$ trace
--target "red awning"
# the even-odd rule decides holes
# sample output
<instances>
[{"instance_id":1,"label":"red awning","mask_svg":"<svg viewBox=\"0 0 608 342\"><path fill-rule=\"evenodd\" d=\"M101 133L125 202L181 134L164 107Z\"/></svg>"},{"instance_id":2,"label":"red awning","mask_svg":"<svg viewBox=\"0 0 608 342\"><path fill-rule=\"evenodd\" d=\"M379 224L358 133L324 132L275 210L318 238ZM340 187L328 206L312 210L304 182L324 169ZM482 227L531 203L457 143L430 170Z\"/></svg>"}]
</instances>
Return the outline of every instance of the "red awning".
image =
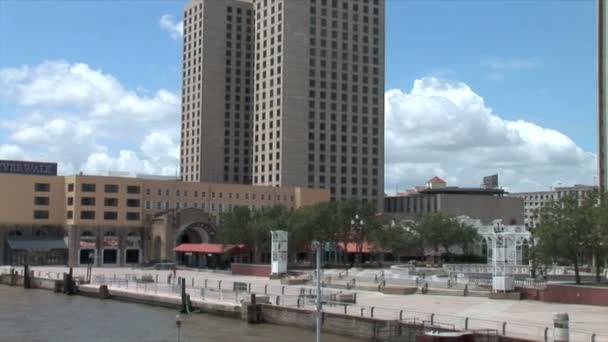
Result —
<instances>
[{"instance_id":1,"label":"red awning","mask_svg":"<svg viewBox=\"0 0 608 342\"><path fill-rule=\"evenodd\" d=\"M387 251L385 251L378 249L374 249L374 247L369 243L365 241L364 241L361 246L362 247L361 252L364 253L370 253L370 251L383 253ZM358 253L358 244L354 242L349 242L346 247L346 252L349 253ZM344 243L340 243L338 244L341 249L344 249Z\"/></svg>"},{"instance_id":2,"label":"red awning","mask_svg":"<svg viewBox=\"0 0 608 342\"><path fill-rule=\"evenodd\" d=\"M208 243L196 244L192 244L188 243L186 244L181 244L174 249L175 252L205 253L208 254L221 254L225 252L233 252L240 251L245 248L245 245L232 245L212 244Z\"/></svg>"}]
</instances>

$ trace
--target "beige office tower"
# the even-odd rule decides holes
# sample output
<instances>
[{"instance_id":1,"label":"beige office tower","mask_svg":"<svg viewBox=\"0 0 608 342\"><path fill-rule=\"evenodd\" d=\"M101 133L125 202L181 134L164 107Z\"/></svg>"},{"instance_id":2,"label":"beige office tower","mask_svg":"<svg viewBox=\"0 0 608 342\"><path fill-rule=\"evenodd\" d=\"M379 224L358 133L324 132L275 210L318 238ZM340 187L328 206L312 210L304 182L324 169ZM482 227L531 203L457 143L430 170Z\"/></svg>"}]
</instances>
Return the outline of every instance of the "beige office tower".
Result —
<instances>
[{"instance_id":1,"label":"beige office tower","mask_svg":"<svg viewBox=\"0 0 608 342\"><path fill-rule=\"evenodd\" d=\"M254 159L253 182L258 185L299 185L329 189L332 199L356 198L377 203L382 209L384 165L384 0L254 0L255 64L253 154Z\"/></svg>"},{"instance_id":2,"label":"beige office tower","mask_svg":"<svg viewBox=\"0 0 608 342\"><path fill-rule=\"evenodd\" d=\"M597 0L597 54L598 106L598 131L599 149L598 157L599 165L598 169L599 173L599 182L600 190L604 192L608 192L608 51L607 53L608 45L608 0Z\"/></svg>"},{"instance_id":3,"label":"beige office tower","mask_svg":"<svg viewBox=\"0 0 608 342\"><path fill-rule=\"evenodd\" d=\"M183 181L234 183L251 184L252 150L251 136L253 101L253 10L251 1L225 0L195 0L186 5L184 12L182 103L181 150L181 177Z\"/></svg>"},{"instance_id":4,"label":"beige office tower","mask_svg":"<svg viewBox=\"0 0 608 342\"><path fill-rule=\"evenodd\" d=\"M184 19L184 81L182 143L182 179L188 181L243 182L250 177L253 184L272 186L290 185L329 189L332 199L355 198L375 202L379 208L383 208L384 161L384 0L264 0L242 1L200 0L188 4Z\"/></svg>"}]
</instances>

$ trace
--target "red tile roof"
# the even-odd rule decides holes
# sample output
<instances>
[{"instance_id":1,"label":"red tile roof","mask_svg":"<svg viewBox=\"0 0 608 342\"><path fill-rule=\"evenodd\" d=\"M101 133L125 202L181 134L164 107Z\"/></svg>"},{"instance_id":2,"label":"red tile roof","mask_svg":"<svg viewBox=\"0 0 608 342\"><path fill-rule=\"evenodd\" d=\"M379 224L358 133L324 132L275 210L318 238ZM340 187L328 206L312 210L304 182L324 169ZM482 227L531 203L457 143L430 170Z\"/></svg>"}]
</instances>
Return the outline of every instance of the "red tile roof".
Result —
<instances>
[{"instance_id":1,"label":"red tile roof","mask_svg":"<svg viewBox=\"0 0 608 342\"><path fill-rule=\"evenodd\" d=\"M427 183L447 183L444 180L437 176L434 176L434 177L427 181Z\"/></svg>"},{"instance_id":2,"label":"red tile roof","mask_svg":"<svg viewBox=\"0 0 608 342\"><path fill-rule=\"evenodd\" d=\"M181 244L174 249L175 252L205 253L210 254L220 254L225 252L241 250L245 248L245 245L240 244L238 245L231 245L213 244L207 243L195 244L187 243L185 244Z\"/></svg>"}]
</instances>

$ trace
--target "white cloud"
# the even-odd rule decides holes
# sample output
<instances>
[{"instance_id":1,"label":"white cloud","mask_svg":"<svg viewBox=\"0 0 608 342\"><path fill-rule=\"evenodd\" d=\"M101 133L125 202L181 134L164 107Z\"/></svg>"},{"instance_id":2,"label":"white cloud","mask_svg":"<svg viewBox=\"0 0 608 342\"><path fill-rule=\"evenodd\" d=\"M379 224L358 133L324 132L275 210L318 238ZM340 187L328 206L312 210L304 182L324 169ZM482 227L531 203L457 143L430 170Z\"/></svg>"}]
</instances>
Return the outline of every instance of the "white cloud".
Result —
<instances>
[{"instance_id":1,"label":"white cloud","mask_svg":"<svg viewBox=\"0 0 608 342\"><path fill-rule=\"evenodd\" d=\"M113 171L175 175L179 162L179 96L163 89L150 91L148 96L127 88L115 77L84 64L56 61L18 68L0 69L0 96L17 109L14 117L3 117L0 121L0 136L7 138L0 142L0 158L58 161L63 174L82 172L101 174ZM463 83L448 82L435 78L424 78L415 81L412 89L408 92L397 89L388 91L385 96L386 112L386 165L385 184L388 191L421 184L433 175L445 177L452 185L479 185L482 176L498 172L502 184L513 190L545 188L559 181L566 183L592 183L596 165L596 156L583 150L564 134L523 120L510 121L500 118L485 103L483 98Z\"/></svg>"},{"instance_id":2,"label":"white cloud","mask_svg":"<svg viewBox=\"0 0 608 342\"><path fill-rule=\"evenodd\" d=\"M483 176L498 172L501 184L512 190L546 189L560 180L570 183L592 183L596 168L596 156L583 150L564 134L523 120L513 121L504 120L494 113L484 102L483 98L465 84L445 81L435 78L423 78L415 81L410 93L397 89L389 90L385 95L385 141L386 161L385 184L387 192L422 184L434 175L444 176L451 185L478 186Z\"/></svg>"},{"instance_id":3,"label":"white cloud","mask_svg":"<svg viewBox=\"0 0 608 342\"><path fill-rule=\"evenodd\" d=\"M172 39L176 40L180 39L183 35L183 21L175 22L172 16L164 14L166 15L161 16L160 21L159 19L159 24L161 28L169 33Z\"/></svg>"},{"instance_id":4,"label":"white cloud","mask_svg":"<svg viewBox=\"0 0 608 342\"><path fill-rule=\"evenodd\" d=\"M0 159L9 160L23 160L27 159L27 158L24 152L19 146L7 144L2 144L4 145L0 145Z\"/></svg>"},{"instance_id":5,"label":"white cloud","mask_svg":"<svg viewBox=\"0 0 608 342\"><path fill-rule=\"evenodd\" d=\"M496 70L502 70L506 69L517 70L535 68L541 64L540 59L536 58L522 58L518 59L516 58L511 59L501 58L493 58L482 61L482 65L490 68Z\"/></svg>"},{"instance_id":6,"label":"white cloud","mask_svg":"<svg viewBox=\"0 0 608 342\"><path fill-rule=\"evenodd\" d=\"M486 77L491 80L498 81L503 81L506 76L506 72L510 71L514 72L524 70L536 68L540 66L541 62L539 58L533 57L535 58L513 58L509 59L505 58L492 58L483 60L480 64L488 70Z\"/></svg>"},{"instance_id":7,"label":"white cloud","mask_svg":"<svg viewBox=\"0 0 608 342\"><path fill-rule=\"evenodd\" d=\"M80 171L101 174L111 171L124 171L132 169L133 173L167 173L174 174L178 163L179 146L175 141L179 133L180 100L178 96L164 89L158 89L151 97L126 88L113 76L94 69L85 64L60 61L49 61L34 66L0 69L0 96L17 106L16 116L0 119L0 136L7 137L7 144L1 145L0 157L12 159L24 155L29 159L60 162L60 173L68 174Z\"/></svg>"},{"instance_id":8,"label":"white cloud","mask_svg":"<svg viewBox=\"0 0 608 342\"><path fill-rule=\"evenodd\" d=\"M142 123L164 120L174 120L179 117L179 97L169 91L161 89L152 97L139 94L124 88L121 83L112 76L104 73L100 70L95 70L82 63L71 64L64 61L49 61L33 67L9 68L0 70L0 93L14 99L22 106L40 108L42 113L44 108L67 108L72 111L78 111L78 115L107 122L111 120L131 121Z\"/></svg>"}]
</instances>

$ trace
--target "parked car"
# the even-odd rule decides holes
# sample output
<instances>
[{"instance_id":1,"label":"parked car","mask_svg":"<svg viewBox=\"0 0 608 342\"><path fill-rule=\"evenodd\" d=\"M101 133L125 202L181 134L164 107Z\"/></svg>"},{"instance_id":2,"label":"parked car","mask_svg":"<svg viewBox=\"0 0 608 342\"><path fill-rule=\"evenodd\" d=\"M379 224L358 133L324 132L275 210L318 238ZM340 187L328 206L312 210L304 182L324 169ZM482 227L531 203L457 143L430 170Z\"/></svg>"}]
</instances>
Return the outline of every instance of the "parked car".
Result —
<instances>
[{"instance_id":1,"label":"parked car","mask_svg":"<svg viewBox=\"0 0 608 342\"><path fill-rule=\"evenodd\" d=\"M158 263L154 264L152 268L156 270L172 270L172 269L177 267L177 264L173 262L160 262L162 263Z\"/></svg>"}]
</instances>

